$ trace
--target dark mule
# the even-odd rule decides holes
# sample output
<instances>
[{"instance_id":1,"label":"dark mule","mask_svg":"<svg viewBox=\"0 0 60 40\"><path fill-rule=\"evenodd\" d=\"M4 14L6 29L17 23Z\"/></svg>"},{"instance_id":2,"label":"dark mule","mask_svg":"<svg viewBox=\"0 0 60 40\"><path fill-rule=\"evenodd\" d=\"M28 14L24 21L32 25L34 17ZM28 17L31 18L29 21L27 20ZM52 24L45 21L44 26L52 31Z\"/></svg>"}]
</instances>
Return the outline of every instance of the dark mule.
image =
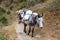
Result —
<instances>
[{"instance_id":1,"label":"dark mule","mask_svg":"<svg viewBox=\"0 0 60 40\"><path fill-rule=\"evenodd\" d=\"M37 21L36 22L36 17L35 17L32 15L29 19L29 27L28 36L30 33L32 28L32 38L33 36L35 25Z\"/></svg>"},{"instance_id":2,"label":"dark mule","mask_svg":"<svg viewBox=\"0 0 60 40\"><path fill-rule=\"evenodd\" d=\"M32 13L32 11L31 10L27 10L26 13L23 18L24 30L25 34L26 32L26 27L28 23L28 20Z\"/></svg>"}]
</instances>

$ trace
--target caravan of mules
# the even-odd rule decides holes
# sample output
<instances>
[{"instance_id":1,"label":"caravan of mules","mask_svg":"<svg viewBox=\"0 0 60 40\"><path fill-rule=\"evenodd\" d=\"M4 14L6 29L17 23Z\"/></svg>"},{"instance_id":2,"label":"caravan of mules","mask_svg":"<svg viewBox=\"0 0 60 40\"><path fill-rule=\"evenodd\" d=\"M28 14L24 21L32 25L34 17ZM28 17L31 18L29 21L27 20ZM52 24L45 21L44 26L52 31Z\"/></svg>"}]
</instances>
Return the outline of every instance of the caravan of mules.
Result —
<instances>
[{"instance_id":1,"label":"caravan of mules","mask_svg":"<svg viewBox=\"0 0 60 40\"><path fill-rule=\"evenodd\" d=\"M24 11L26 10L21 9L21 10L16 11L18 12L19 23L23 23L24 25L24 32L27 33L26 28L28 24L29 26L28 34L29 36L30 32L32 32L32 38L34 35L33 36L34 32L34 29L36 24L38 24L38 25L42 30L43 26L43 15L39 15L38 13L34 12L33 12L30 10ZM31 30L31 29L32 29L33 30Z\"/></svg>"}]
</instances>

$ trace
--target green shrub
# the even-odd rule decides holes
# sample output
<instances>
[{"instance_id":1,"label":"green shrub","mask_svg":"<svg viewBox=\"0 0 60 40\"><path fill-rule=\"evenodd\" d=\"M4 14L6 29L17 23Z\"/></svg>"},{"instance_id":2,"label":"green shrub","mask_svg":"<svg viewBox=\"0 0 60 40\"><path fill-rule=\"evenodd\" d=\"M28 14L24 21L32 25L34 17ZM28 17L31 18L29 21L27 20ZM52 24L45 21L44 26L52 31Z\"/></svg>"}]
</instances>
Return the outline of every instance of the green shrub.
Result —
<instances>
[{"instance_id":1,"label":"green shrub","mask_svg":"<svg viewBox=\"0 0 60 40\"><path fill-rule=\"evenodd\" d=\"M0 15L6 12L4 9L0 7Z\"/></svg>"},{"instance_id":2,"label":"green shrub","mask_svg":"<svg viewBox=\"0 0 60 40\"><path fill-rule=\"evenodd\" d=\"M8 8L11 10L13 10L13 5Z\"/></svg>"},{"instance_id":3,"label":"green shrub","mask_svg":"<svg viewBox=\"0 0 60 40\"><path fill-rule=\"evenodd\" d=\"M10 13L10 11L7 11L8 16Z\"/></svg>"},{"instance_id":4,"label":"green shrub","mask_svg":"<svg viewBox=\"0 0 60 40\"><path fill-rule=\"evenodd\" d=\"M27 2L33 2L37 3L40 2L44 2L46 0L27 0Z\"/></svg>"},{"instance_id":5,"label":"green shrub","mask_svg":"<svg viewBox=\"0 0 60 40\"><path fill-rule=\"evenodd\" d=\"M13 0L9 0L11 4L12 2L13 4Z\"/></svg>"},{"instance_id":6,"label":"green shrub","mask_svg":"<svg viewBox=\"0 0 60 40\"><path fill-rule=\"evenodd\" d=\"M27 2L22 2L19 8L20 9L24 8L25 6L26 8Z\"/></svg>"},{"instance_id":7,"label":"green shrub","mask_svg":"<svg viewBox=\"0 0 60 40\"><path fill-rule=\"evenodd\" d=\"M27 0L18 0L18 2L25 2Z\"/></svg>"},{"instance_id":8,"label":"green shrub","mask_svg":"<svg viewBox=\"0 0 60 40\"><path fill-rule=\"evenodd\" d=\"M5 35L0 35L0 40L7 40L7 36Z\"/></svg>"},{"instance_id":9,"label":"green shrub","mask_svg":"<svg viewBox=\"0 0 60 40\"><path fill-rule=\"evenodd\" d=\"M13 3L8 2L4 5L7 7L8 7Z\"/></svg>"},{"instance_id":10,"label":"green shrub","mask_svg":"<svg viewBox=\"0 0 60 40\"><path fill-rule=\"evenodd\" d=\"M14 2L21 2L19 3L24 2L27 0L14 0Z\"/></svg>"},{"instance_id":11,"label":"green shrub","mask_svg":"<svg viewBox=\"0 0 60 40\"><path fill-rule=\"evenodd\" d=\"M28 0L27 1L26 0L27 4L28 9L30 6L33 6L39 3L42 3L46 0Z\"/></svg>"},{"instance_id":12,"label":"green shrub","mask_svg":"<svg viewBox=\"0 0 60 40\"><path fill-rule=\"evenodd\" d=\"M59 0L49 0L52 2L44 8L46 9L44 10L52 12L54 11L58 11L55 9L59 9L60 4ZM58 7L57 8L57 6L58 6Z\"/></svg>"},{"instance_id":13,"label":"green shrub","mask_svg":"<svg viewBox=\"0 0 60 40\"><path fill-rule=\"evenodd\" d=\"M3 0L0 0L1 3Z\"/></svg>"},{"instance_id":14,"label":"green shrub","mask_svg":"<svg viewBox=\"0 0 60 40\"><path fill-rule=\"evenodd\" d=\"M3 0L0 0L0 5L2 1Z\"/></svg>"},{"instance_id":15,"label":"green shrub","mask_svg":"<svg viewBox=\"0 0 60 40\"><path fill-rule=\"evenodd\" d=\"M45 1L46 0L35 0L35 2L41 3Z\"/></svg>"},{"instance_id":16,"label":"green shrub","mask_svg":"<svg viewBox=\"0 0 60 40\"><path fill-rule=\"evenodd\" d=\"M6 33L7 31L6 30L1 28L0 31L0 40L8 40L7 34Z\"/></svg>"},{"instance_id":17,"label":"green shrub","mask_svg":"<svg viewBox=\"0 0 60 40\"><path fill-rule=\"evenodd\" d=\"M0 16L0 22L1 22L5 25L7 25L8 21L7 20L4 16Z\"/></svg>"}]
</instances>

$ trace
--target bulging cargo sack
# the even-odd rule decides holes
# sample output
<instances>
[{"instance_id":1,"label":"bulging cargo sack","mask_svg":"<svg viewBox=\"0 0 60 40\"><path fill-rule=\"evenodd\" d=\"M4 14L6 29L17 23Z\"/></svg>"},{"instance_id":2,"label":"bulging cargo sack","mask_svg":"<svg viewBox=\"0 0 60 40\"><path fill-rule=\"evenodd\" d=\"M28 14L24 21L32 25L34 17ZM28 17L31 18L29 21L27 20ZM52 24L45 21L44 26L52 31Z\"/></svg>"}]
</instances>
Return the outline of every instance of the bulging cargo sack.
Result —
<instances>
[{"instance_id":1,"label":"bulging cargo sack","mask_svg":"<svg viewBox=\"0 0 60 40\"><path fill-rule=\"evenodd\" d=\"M22 18L23 18L24 14L24 10L19 10L19 12Z\"/></svg>"},{"instance_id":2,"label":"bulging cargo sack","mask_svg":"<svg viewBox=\"0 0 60 40\"><path fill-rule=\"evenodd\" d=\"M27 11L26 12L26 13L23 18L23 20L28 20L32 14L32 12L33 11L29 10Z\"/></svg>"}]
</instances>

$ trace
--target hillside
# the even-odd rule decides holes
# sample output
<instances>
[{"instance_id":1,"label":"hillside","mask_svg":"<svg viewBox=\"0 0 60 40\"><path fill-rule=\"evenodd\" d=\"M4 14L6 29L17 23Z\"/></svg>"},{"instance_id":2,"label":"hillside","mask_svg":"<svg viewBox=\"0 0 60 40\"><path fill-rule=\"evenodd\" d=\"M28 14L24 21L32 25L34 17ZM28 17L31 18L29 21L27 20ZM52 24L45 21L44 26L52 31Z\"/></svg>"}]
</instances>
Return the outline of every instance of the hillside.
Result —
<instances>
[{"instance_id":1,"label":"hillside","mask_svg":"<svg viewBox=\"0 0 60 40\"><path fill-rule=\"evenodd\" d=\"M36 36L37 35L41 35L40 39L39 37L38 37L33 40L60 40L60 1L59 3L60 0L45 0L41 1L37 0L38 1L35 0L31 1L27 1L21 0L23 1L13 0L9 1L11 0L3 0L5 1L1 1L0 4L0 34L1 32L0 36L1 34L0 39L2 40L16 40L17 35L16 34L15 29L14 29L17 23L16 19L17 20L19 19L16 18L17 12L16 14L16 10L24 8L22 9L30 9L35 12L40 13L38 14L45 13L43 14L44 22L44 27L41 31L40 28L36 26L35 28L35 32L34 35ZM32 40L31 37L30 40ZM32 3L32 4L31 5L31 3ZM3 20L3 21L2 22L2 20ZM29 38L29 37L28 36L28 38ZM6 38L7 38L8 39L6 39Z\"/></svg>"}]
</instances>

